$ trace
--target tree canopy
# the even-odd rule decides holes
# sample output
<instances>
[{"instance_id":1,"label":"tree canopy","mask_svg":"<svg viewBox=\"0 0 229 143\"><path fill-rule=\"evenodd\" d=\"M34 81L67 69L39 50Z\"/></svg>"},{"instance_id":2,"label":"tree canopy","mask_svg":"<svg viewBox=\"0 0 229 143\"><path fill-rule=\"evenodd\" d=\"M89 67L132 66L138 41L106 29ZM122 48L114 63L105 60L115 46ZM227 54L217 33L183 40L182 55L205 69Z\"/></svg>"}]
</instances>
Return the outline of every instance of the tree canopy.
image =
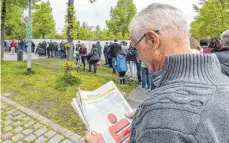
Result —
<instances>
[{"instance_id":1,"label":"tree canopy","mask_svg":"<svg viewBox=\"0 0 229 143\"><path fill-rule=\"evenodd\" d=\"M23 12L25 11L28 6L28 0L5 0L6 12L6 16L5 21L1 21L4 23L5 23L5 33L6 39L18 39L25 38L25 34L26 24L25 17L23 16ZM33 0L33 5L34 5L40 0ZM3 13L2 14L3 16Z\"/></svg>"},{"instance_id":2,"label":"tree canopy","mask_svg":"<svg viewBox=\"0 0 229 143\"><path fill-rule=\"evenodd\" d=\"M226 30L229 29L229 0L200 0L198 5L193 5L194 10L198 13L198 16L196 17L195 18L191 25L191 32L193 37L199 40L205 38L211 38L216 36L220 36L221 33Z\"/></svg>"},{"instance_id":3,"label":"tree canopy","mask_svg":"<svg viewBox=\"0 0 229 143\"><path fill-rule=\"evenodd\" d=\"M32 14L32 27L34 38L40 38L42 37L44 39L46 35L50 34L55 33L55 22L52 15L52 9L49 1L45 2L43 2L39 5L36 6L33 13Z\"/></svg>"},{"instance_id":4,"label":"tree canopy","mask_svg":"<svg viewBox=\"0 0 229 143\"><path fill-rule=\"evenodd\" d=\"M107 20L106 23L109 30L110 31L112 31L117 37L121 38L120 35L121 34L123 39L126 39L124 38L128 37L128 27L133 17L135 16L136 12L136 7L132 0L118 0L117 3L116 7L114 8L111 7L110 14L110 20Z\"/></svg>"}]
</instances>

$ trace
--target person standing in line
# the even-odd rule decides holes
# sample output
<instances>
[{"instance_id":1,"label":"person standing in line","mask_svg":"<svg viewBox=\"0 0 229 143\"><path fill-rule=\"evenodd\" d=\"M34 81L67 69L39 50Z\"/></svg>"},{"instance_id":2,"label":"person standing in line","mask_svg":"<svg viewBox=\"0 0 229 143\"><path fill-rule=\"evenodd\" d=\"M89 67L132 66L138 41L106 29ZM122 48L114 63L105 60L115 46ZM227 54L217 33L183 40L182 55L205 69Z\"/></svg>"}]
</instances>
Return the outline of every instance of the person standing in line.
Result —
<instances>
[{"instance_id":1,"label":"person standing in line","mask_svg":"<svg viewBox=\"0 0 229 143\"><path fill-rule=\"evenodd\" d=\"M61 41L60 46L61 51L60 52L60 58L63 59L64 55L64 41Z\"/></svg>"},{"instance_id":2,"label":"person standing in line","mask_svg":"<svg viewBox=\"0 0 229 143\"><path fill-rule=\"evenodd\" d=\"M225 31L221 34L221 41L222 47L220 47L214 51L214 52L218 59L221 65L221 70L224 75L229 76L229 30Z\"/></svg>"},{"instance_id":3,"label":"person standing in line","mask_svg":"<svg viewBox=\"0 0 229 143\"><path fill-rule=\"evenodd\" d=\"M31 52L34 53L35 51L35 44L32 40L32 47Z\"/></svg>"},{"instance_id":4,"label":"person standing in line","mask_svg":"<svg viewBox=\"0 0 229 143\"><path fill-rule=\"evenodd\" d=\"M127 59L130 63L130 68L131 76L131 80L135 80L136 82L137 78L137 72L136 59L137 54L136 56L137 53L136 50L136 48L135 48L130 44L129 50L127 55Z\"/></svg>"},{"instance_id":5,"label":"person standing in line","mask_svg":"<svg viewBox=\"0 0 229 143\"><path fill-rule=\"evenodd\" d=\"M113 70L113 74L116 74L115 66L116 62L117 55L121 50L121 46L122 45L118 44L118 40L116 38L114 41L114 44L111 45L111 49L109 50L111 50L112 64Z\"/></svg>"},{"instance_id":6,"label":"person standing in line","mask_svg":"<svg viewBox=\"0 0 229 143\"><path fill-rule=\"evenodd\" d=\"M25 43L23 39L21 39L19 44L20 48L20 50L23 50L24 52L25 47Z\"/></svg>"},{"instance_id":7,"label":"person standing in line","mask_svg":"<svg viewBox=\"0 0 229 143\"><path fill-rule=\"evenodd\" d=\"M6 46L6 41L4 41L4 51L6 52L7 51Z\"/></svg>"},{"instance_id":8,"label":"person standing in line","mask_svg":"<svg viewBox=\"0 0 229 143\"><path fill-rule=\"evenodd\" d=\"M49 46L51 57L51 59L54 55L54 45L51 39L49 45Z\"/></svg>"},{"instance_id":9,"label":"person standing in line","mask_svg":"<svg viewBox=\"0 0 229 143\"><path fill-rule=\"evenodd\" d=\"M10 42L11 52L11 56L13 54L14 55L15 54L15 50L16 44L14 40L12 40L11 44Z\"/></svg>"},{"instance_id":10,"label":"person standing in line","mask_svg":"<svg viewBox=\"0 0 229 143\"><path fill-rule=\"evenodd\" d=\"M103 52L105 59L105 65L109 64L108 63L108 49L109 51L108 47L109 49L108 42L106 42L104 47Z\"/></svg>"},{"instance_id":11,"label":"person standing in line","mask_svg":"<svg viewBox=\"0 0 229 143\"><path fill-rule=\"evenodd\" d=\"M79 40L78 43L76 45L75 50L79 50L81 48L81 44Z\"/></svg>"},{"instance_id":12,"label":"person standing in line","mask_svg":"<svg viewBox=\"0 0 229 143\"><path fill-rule=\"evenodd\" d=\"M112 68L112 63L111 50L111 46L113 43L111 41L110 43L107 50L107 55L109 67Z\"/></svg>"},{"instance_id":13,"label":"person standing in line","mask_svg":"<svg viewBox=\"0 0 229 143\"><path fill-rule=\"evenodd\" d=\"M125 42L124 41L120 43L123 45L121 45L121 49L117 56L117 60L116 69L119 74L120 81L119 85L121 85L121 86L126 84L126 80L125 77L127 69L127 63L126 58L128 51L128 49Z\"/></svg>"},{"instance_id":14,"label":"person standing in line","mask_svg":"<svg viewBox=\"0 0 229 143\"><path fill-rule=\"evenodd\" d=\"M126 57L128 53L128 51L127 42L123 41L121 43L121 51L122 55L124 55Z\"/></svg>"},{"instance_id":15,"label":"person standing in line","mask_svg":"<svg viewBox=\"0 0 229 143\"><path fill-rule=\"evenodd\" d=\"M92 65L94 68L94 73L96 73L97 69L97 64L100 59L98 51L96 44L93 44L92 47L91 51L89 55L90 55L89 64L89 72L92 72Z\"/></svg>"},{"instance_id":16,"label":"person standing in line","mask_svg":"<svg viewBox=\"0 0 229 143\"><path fill-rule=\"evenodd\" d=\"M136 51L136 56L137 54L136 60L137 74L138 84L141 85L141 65L142 61L140 59L138 55L137 50Z\"/></svg>"},{"instance_id":17,"label":"person standing in line","mask_svg":"<svg viewBox=\"0 0 229 143\"><path fill-rule=\"evenodd\" d=\"M47 56L48 56L48 50L47 52L48 45L46 41L43 41L42 44L42 48L44 51L44 55Z\"/></svg>"},{"instance_id":18,"label":"person standing in line","mask_svg":"<svg viewBox=\"0 0 229 143\"><path fill-rule=\"evenodd\" d=\"M80 48L79 52L81 59L81 60L83 64L83 70L85 71L86 58L87 54L87 49L85 44L83 43L81 48Z\"/></svg>"},{"instance_id":19,"label":"person standing in line","mask_svg":"<svg viewBox=\"0 0 229 143\"><path fill-rule=\"evenodd\" d=\"M57 45L58 47L57 42L53 42L53 46L54 44L53 49L53 56L56 57L58 53L58 49Z\"/></svg>"},{"instance_id":20,"label":"person standing in line","mask_svg":"<svg viewBox=\"0 0 229 143\"><path fill-rule=\"evenodd\" d=\"M141 84L141 88L148 90L151 90L151 77L150 73L148 69L142 61L141 66L141 76L142 80Z\"/></svg>"},{"instance_id":21,"label":"person standing in line","mask_svg":"<svg viewBox=\"0 0 229 143\"><path fill-rule=\"evenodd\" d=\"M102 47L99 40L96 45L98 50L98 53L101 60L102 51Z\"/></svg>"},{"instance_id":22,"label":"person standing in line","mask_svg":"<svg viewBox=\"0 0 229 143\"><path fill-rule=\"evenodd\" d=\"M61 58L62 57L61 50L61 42L58 46L58 58Z\"/></svg>"},{"instance_id":23,"label":"person standing in line","mask_svg":"<svg viewBox=\"0 0 229 143\"><path fill-rule=\"evenodd\" d=\"M75 57L76 55L76 60L77 70L81 69L80 68L81 62L81 57L79 52L82 46L79 44L77 44L75 50L74 51Z\"/></svg>"},{"instance_id":24,"label":"person standing in line","mask_svg":"<svg viewBox=\"0 0 229 143\"><path fill-rule=\"evenodd\" d=\"M47 55L49 59L50 57L51 50L50 47L50 43L48 41L47 46Z\"/></svg>"}]
</instances>

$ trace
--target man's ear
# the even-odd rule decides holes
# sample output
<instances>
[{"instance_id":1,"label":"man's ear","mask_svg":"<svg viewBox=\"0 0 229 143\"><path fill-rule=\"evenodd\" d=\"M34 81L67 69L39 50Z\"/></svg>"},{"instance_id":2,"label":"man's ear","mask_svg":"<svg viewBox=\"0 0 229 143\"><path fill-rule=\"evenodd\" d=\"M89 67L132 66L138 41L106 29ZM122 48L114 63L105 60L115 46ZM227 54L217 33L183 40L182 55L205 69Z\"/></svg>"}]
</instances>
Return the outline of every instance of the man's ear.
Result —
<instances>
[{"instance_id":1,"label":"man's ear","mask_svg":"<svg viewBox=\"0 0 229 143\"><path fill-rule=\"evenodd\" d=\"M150 47L159 47L159 37L157 33L153 31L151 31L151 30L147 32L146 35L146 42L152 46Z\"/></svg>"}]
</instances>

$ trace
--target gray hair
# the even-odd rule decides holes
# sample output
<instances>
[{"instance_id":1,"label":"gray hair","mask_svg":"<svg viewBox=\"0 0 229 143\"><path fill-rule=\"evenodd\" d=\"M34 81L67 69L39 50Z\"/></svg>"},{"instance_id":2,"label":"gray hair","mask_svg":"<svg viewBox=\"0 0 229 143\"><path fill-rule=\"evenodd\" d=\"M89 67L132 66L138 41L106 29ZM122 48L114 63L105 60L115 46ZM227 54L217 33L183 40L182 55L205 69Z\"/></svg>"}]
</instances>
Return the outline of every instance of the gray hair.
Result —
<instances>
[{"instance_id":1,"label":"gray hair","mask_svg":"<svg viewBox=\"0 0 229 143\"><path fill-rule=\"evenodd\" d=\"M159 30L159 33L163 35L164 36L171 36L169 35L179 36L182 34L184 34L188 36L184 38L186 38L188 43L189 43L189 30L187 22L185 17L181 11L174 7L169 5L156 3L153 3L144 9L135 16L132 21L129 27L129 31L131 34L132 38L136 39L134 40L139 40L144 34L146 29Z\"/></svg>"},{"instance_id":2,"label":"gray hair","mask_svg":"<svg viewBox=\"0 0 229 143\"><path fill-rule=\"evenodd\" d=\"M225 46L229 46L229 30L226 30L228 31L224 31L221 35L221 39L223 40L223 45Z\"/></svg>"}]
</instances>

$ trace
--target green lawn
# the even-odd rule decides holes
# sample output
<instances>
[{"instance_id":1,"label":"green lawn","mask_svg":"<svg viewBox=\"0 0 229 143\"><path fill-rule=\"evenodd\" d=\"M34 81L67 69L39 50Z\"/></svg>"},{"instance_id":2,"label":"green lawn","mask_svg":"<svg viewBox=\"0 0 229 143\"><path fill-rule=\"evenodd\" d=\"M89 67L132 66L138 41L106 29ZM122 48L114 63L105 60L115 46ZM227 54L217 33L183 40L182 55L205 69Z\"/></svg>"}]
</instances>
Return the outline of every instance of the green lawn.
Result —
<instances>
[{"instance_id":1,"label":"green lawn","mask_svg":"<svg viewBox=\"0 0 229 143\"><path fill-rule=\"evenodd\" d=\"M1 83L2 93L7 92L13 93L8 97L14 100L20 104L33 110L43 115L57 123L81 135L85 132L85 127L79 118L74 110L71 105L72 98L74 98L79 87L83 90L93 90L99 87L112 79L117 85L119 81L118 77L111 74L112 70L104 66L99 66L98 70L96 75L86 72L81 71L76 73L78 78L80 78L81 82L79 85L73 86L67 86L65 91L60 90L56 89L59 79L65 75L64 69L62 65L65 61L60 59L40 59L38 60L32 60L32 68L35 73L31 75L26 75L26 62L21 62L5 61L2 63L1 76ZM137 84L133 82L128 82L126 86L118 87L123 92L129 93Z\"/></svg>"}]
</instances>

